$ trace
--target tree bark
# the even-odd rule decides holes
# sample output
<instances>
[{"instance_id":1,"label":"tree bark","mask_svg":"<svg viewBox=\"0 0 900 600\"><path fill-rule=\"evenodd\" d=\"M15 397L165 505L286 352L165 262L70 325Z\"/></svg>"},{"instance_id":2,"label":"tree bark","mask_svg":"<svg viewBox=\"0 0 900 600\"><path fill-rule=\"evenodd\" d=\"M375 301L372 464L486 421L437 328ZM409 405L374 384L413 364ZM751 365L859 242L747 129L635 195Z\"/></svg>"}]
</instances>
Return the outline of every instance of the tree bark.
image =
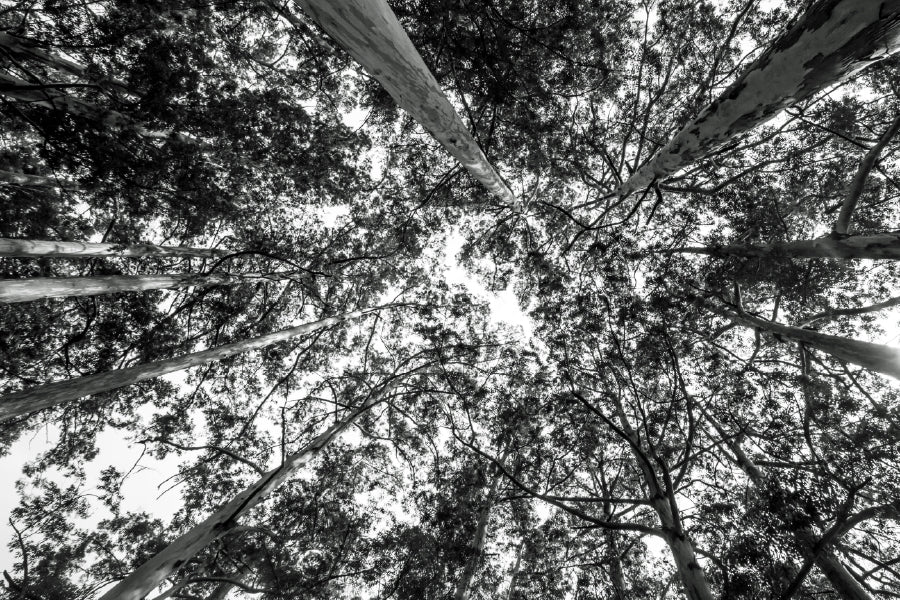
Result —
<instances>
[{"instance_id":1,"label":"tree bark","mask_svg":"<svg viewBox=\"0 0 900 600\"><path fill-rule=\"evenodd\" d=\"M472 551L467 560L462 574L457 584L454 594L454 600L468 600L470 594L473 581L482 557L487 536L487 530L496 492L498 485L503 475L496 468L494 477L489 488L485 503L479 512L475 535L470 545Z\"/></svg>"},{"instance_id":2,"label":"tree bark","mask_svg":"<svg viewBox=\"0 0 900 600\"><path fill-rule=\"evenodd\" d=\"M812 330L783 325L744 313L740 314L710 306L712 311L729 319L736 324L768 332L778 336L821 351L839 360L900 379L900 349L884 345L860 341L822 333Z\"/></svg>"},{"instance_id":3,"label":"tree bark","mask_svg":"<svg viewBox=\"0 0 900 600\"><path fill-rule=\"evenodd\" d=\"M900 129L900 113L894 119L891 124L875 145L868 151L862 160L853 179L850 184L844 198L839 215L834 227L834 232L843 235L848 234L851 218L862 192L869 173L874 166L879 155L889 142Z\"/></svg>"},{"instance_id":4,"label":"tree bark","mask_svg":"<svg viewBox=\"0 0 900 600\"><path fill-rule=\"evenodd\" d=\"M801 240L772 243L758 246L733 244L717 246L693 247L684 247L654 251L661 254L685 253L692 254L702 254L717 257L728 256L761 257L859 259L886 260L900 260L900 232L889 232L867 235L827 236L811 240Z\"/></svg>"},{"instance_id":5,"label":"tree bark","mask_svg":"<svg viewBox=\"0 0 900 600\"><path fill-rule=\"evenodd\" d=\"M11 35L5 32L0 32L0 47L13 56L20 58L26 58L39 61L61 71L80 77L90 79L88 68L81 64L50 53L40 48L33 42L24 38ZM104 77L91 81L96 85L113 89L127 93L127 86L123 83L114 79Z\"/></svg>"},{"instance_id":6,"label":"tree bark","mask_svg":"<svg viewBox=\"0 0 900 600\"><path fill-rule=\"evenodd\" d=\"M347 313L260 336L172 358L146 363L131 367L51 383L16 392L0 397L0 422L85 396L104 392L236 355L253 350L263 348L326 328L344 321L386 308L391 305L386 305Z\"/></svg>"},{"instance_id":7,"label":"tree bark","mask_svg":"<svg viewBox=\"0 0 900 600\"><path fill-rule=\"evenodd\" d=\"M799 326L806 326L816 321L825 319L830 320L840 316L852 316L877 312L884 309L900 305L900 296L871 305L862 307L839 309L832 308L822 312L814 314L803 319Z\"/></svg>"},{"instance_id":8,"label":"tree bark","mask_svg":"<svg viewBox=\"0 0 900 600\"><path fill-rule=\"evenodd\" d=\"M793 530L793 535L806 559L813 557L816 565L827 579L836 593L844 600L874 600L871 596L852 575L829 547L818 548L818 537L810 526L807 526ZM702 405L698 403L703 414L735 456L735 462L747 475L753 484L758 487L765 484L763 471L746 455L741 446L734 437L727 435L722 426Z\"/></svg>"},{"instance_id":9,"label":"tree bark","mask_svg":"<svg viewBox=\"0 0 900 600\"><path fill-rule=\"evenodd\" d=\"M659 477L650 462L648 455L644 452L639 435L632 427L619 400L617 404L618 417L622 430L625 434L632 454L642 474L647 487L651 507L657 515L686 596L690 600L714 600L704 571L697 560L692 541L682 525L681 519L673 491L659 481Z\"/></svg>"},{"instance_id":10,"label":"tree bark","mask_svg":"<svg viewBox=\"0 0 900 600\"><path fill-rule=\"evenodd\" d=\"M900 0L817 0L791 29L781 36L755 61L711 104L669 141L667 145L617 189L617 194L623 196L663 179L707 155L736 136L769 120L785 108L810 97L828 86L846 79L865 67L894 53L900 46Z\"/></svg>"},{"instance_id":11,"label":"tree bark","mask_svg":"<svg viewBox=\"0 0 900 600\"><path fill-rule=\"evenodd\" d=\"M298 272L276 272L271 273L222 274L216 273L205 275L190 273L171 275L120 275L85 277L36 278L0 280L0 304L24 302L57 297L89 296L125 292L167 289L177 289L189 287L207 287L219 285L231 285L260 280L283 280L295 276Z\"/></svg>"},{"instance_id":12,"label":"tree bark","mask_svg":"<svg viewBox=\"0 0 900 600\"><path fill-rule=\"evenodd\" d=\"M66 83L32 84L0 71L0 94L16 100L44 107L53 110L61 110L69 114L94 122L98 127L115 130L129 130L142 137L157 139L175 138L187 142L194 142L193 138L182 134L178 134L171 130L152 130L115 110L104 108L73 96L57 92L52 90L68 87Z\"/></svg>"},{"instance_id":13,"label":"tree bark","mask_svg":"<svg viewBox=\"0 0 900 600\"><path fill-rule=\"evenodd\" d=\"M98 600L141 600L155 589L182 565L211 543L236 527L240 519L270 494L302 469L359 417L376 404L380 398L394 387L396 383L384 389L381 394L373 394L364 405L327 429L300 451L285 458L283 464L262 476L258 481L241 492L205 520L183 534L107 592Z\"/></svg>"},{"instance_id":14,"label":"tree bark","mask_svg":"<svg viewBox=\"0 0 900 600\"><path fill-rule=\"evenodd\" d=\"M0 183L29 187L56 188L70 190L77 190L81 187L78 183L68 180L47 176L21 173L12 171L0 170Z\"/></svg>"},{"instance_id":15,"label":"tree bark","mask_svg":"<svg viewBox=\"0 0 900 600\"><path fill-rule=\"evenodd\" d=\"M379 82L398 104L432 135L435 139L491 193L507 204L519 210L519 202L488 160L441 89L385 0L298 0L304 10L317 23Z\"/></svg>"},{"instance_id":16,"label":"tree bark","mask_svg":"<svg viewBox=\"0 0 900 600\"><path fill-rule=\"evenodd\" d=\"M518 580L518 576L520 571L522 555L524 548L525 541L522 539L518 546L516 554L516 560L513 566L508 591L507 589L506 600L513 600Z\"/></svg>"},{"instance_id":17,"label":"tree bark","mask_svg":"<svg viewBox=\"0 0 900 600\"><path fill-rule=\"evenodd\" d=\"M0 238L0 256L23 258L39 257L56 258L83 258L100 257L123 258L164 257L192 257L215 258L229 255L229 250L172 246L162 246L150 244L120 244L31 240Z\"/></svg>"}]
</instances>

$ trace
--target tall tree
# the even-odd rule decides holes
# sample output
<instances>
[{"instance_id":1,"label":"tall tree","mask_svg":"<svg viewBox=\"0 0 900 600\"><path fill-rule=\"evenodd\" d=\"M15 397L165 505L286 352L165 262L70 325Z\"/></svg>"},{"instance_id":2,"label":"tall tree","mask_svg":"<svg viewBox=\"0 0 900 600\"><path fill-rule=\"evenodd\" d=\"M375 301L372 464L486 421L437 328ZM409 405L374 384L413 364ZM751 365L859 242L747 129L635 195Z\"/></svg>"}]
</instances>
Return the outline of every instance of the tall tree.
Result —
<instances>
[{"instance_id":1,"label":"tall tree","mask_svg":"<svg viewBox=\"0 0 900 600\"><path fill-rule=\"evenodd\" d=\"M829 85L843 81L874 62L884 59L900 49L900 6L875 0L819 0L811 5L795 23L757 58L717 99L681 130L651 159L620 185L616 192L621 197L661 180L711 153L737 135L771 119L785 108L812 96Z\"/></svg>"}]
</instances>

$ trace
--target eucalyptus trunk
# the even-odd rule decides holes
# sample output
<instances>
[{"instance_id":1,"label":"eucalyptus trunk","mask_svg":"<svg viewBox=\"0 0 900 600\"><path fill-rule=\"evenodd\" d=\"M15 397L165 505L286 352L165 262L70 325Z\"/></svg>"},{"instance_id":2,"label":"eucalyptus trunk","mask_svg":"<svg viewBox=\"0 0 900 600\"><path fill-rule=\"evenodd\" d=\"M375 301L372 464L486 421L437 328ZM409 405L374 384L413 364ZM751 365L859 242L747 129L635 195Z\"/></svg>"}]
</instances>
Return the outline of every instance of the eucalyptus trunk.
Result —
<instances>
[{"instance_id":1,"label":"eucalyptus trunk","mask_svg":"<svg viewBox=\"0 0 900 600\"><path fill-rule=\"evenodd\" d=\"M827 579L836 593L844 600L874 600L842 563L830 547L820 547L819 537L809 525L792 529L792 534L806 559L812 558L815 564ZM721 424L701 404L701 411L734 455L736 463L756 487L763 487L767 485L763 472L746 454L735 436L726 434Z\"/></svg>"},{"instance_id":2,"label":"eucalyptus trunk","mask_svg":"<svg viewBox=\"0 0 900 600\"><path fill-rule=\"evenodd\" d=\"M195 141L188 136L175 133L172 129L153 130L117 111L99 106L88 101L57 91L71 86L65 83L33 84L0 71L0 94L9 98L54 110L61 110L73 116L85 119L92 122L100 129L121 130L129 130L142 137L158 139L176 138L185 141Z\"/></svg>"},{"instance_id":3,"label":"eucalyptus trunk","mask_svg":"<svg viewBox=\"0 0 900 600\"><path fill-rule=\"evenodd\" d=\"M117 80L105 77L97 79L93 79L88 68L81 64L48 52L42 49L33 41L4 32L0 32L0 46L9 54L20 59L28 59L35 60L50 66L60 71L84 78L92 79L91 83L103 87L123 91L127 91L125 84Z\"/></svg>"},{"instance_id":4,"label":"eucalyptus trunk","mask_svg":"<svg viewBox=\"0 0 900 600\"><path fill-rule=\"evenodd\" d=\"M87 258L98 257L121 258L166 257L192 257L215 258L229 255L229 251L222 249L197 248L177 246L163 246L151 244L119 244L16 239L0 238L0 256L23 258Z\"/></svg>"},{"instance_id":5,"label":"eucalyptus trunk","mask_svg":"<svg viewBox=\"0 0 900 600\"><path fill-rule=\"evenodd\" d=\"M0 397L0 421L6 420L57 405L64 402L134 384L164 375L273 345L335 325L346 320L388 307L380 306L351 312L252 338L180 356L72 379L59 381L16 392Z\"/></svg>"},{"instance_id":6,"label":"eucalyptus trunk","mask_svg":"<svg viewBox=\"0 0 900 600\"><path fill-rule=\"evenodd\" d=\"M471 593L472 584L484 551L490 517L490 513L494 503L497 488L502 477L499 469L495 469L494 476L489 488L484 504L479 512L475 534L470 545L470 553L454 593L454 600L468 600Z\"/></svg>"},{"instance_id":7,"label":"eucalyptus trunk","mask_svg":"<svg viewBox=\"0 0 900 600\"><path fill-rule=\"evenodd\" d=\"M406 111L436 139L462 166L491 193L507 204L518 209L519 203L507 185L486 157L443 92L385 0L298 0L305 11L318 24L380 83L400 107Z\"/></svg>"},{"instance_id":8,"label":"eucalyptus trunk","mask_svg":"<svg viewBox=\"0 0 900 600\"><path fill-rule=\"evenodd\" d=\"M75 190L80 189L80 185L72 181L49 176L22 173L13 171L0 170L0 183L9 184L26 187L55 188L70 190Z\"/></svg>"},{"instance_id":9,"label":"eucalyptus trunk","mask_svg":"<svg viewBox=\"0 0 900 600\"><path fill-rule=\"evenodd\" d=\"M782 35L725 90L691 122L685 126L651 159L618 188L617 193L623 196L663 179L709 154L739 134L752 129L774 117L787 107L807 99L829 86L844 80L871 64L889 56L900 48L900 2L896 0L818 0L811 5L791 29Z\"/></svg>"},{"instance_id":10,"label":"eucalyptus trunk","mask_svg":"<svg viewBox=\"0 0 900 600\"><path fill-rule=\"evenodd\" d=\"M61 277L14 279L0 280L0 304L33 301L47 298L89 296L127 292L185 288L190 287L209 287L219 285L234 285L254 281L266 280L275 281L287 279L296 276L297 272L276 272L268 273L226 274L220 273L204 274L190 273L170 275L116 275L89 277Z\"/></svg>"},{"instance_id":11,"label":"eucalyptus trunk","mask_svg":"<svg viewBox=\"0 0 900 600\"><path fill-rule=\"evenodd\" d=\"M241 519L275 490L293 477L364 413L378 402L380 397L392 387L378 395L373 394L365 404L327 429L300 451L285 458L282 465L268 472L203 521L180 536L108 591L98 600L142 600L161 584L181 566L214 541L220 538L236 527Z\"/></svg>"},{"instance_id":12,"label":"eucalyptus trunk","mask_svg":"<svg viewBox=\"0 0 900 600\"><path fill-rule=\"evenodd\" d=\"M684 247L654 251L663 254L683 253L688 254L700 254L717 257L732 256L770 258L768 257L803 258L862 259L883 260L900 260L900 232L888 232L866 235L852 235L846 236L832 235L810 240L800 240L757 245L732 244L694 247Z\"/></svg>"},{"instance_id":13,"label":"eucalyptus trunk","mask_svg":"<svg viewBox=\"0 0 900 600\"><path fill-rule=\"evenodd\" d=\"M657 515L679 577L688 600L713 600L713 595L704 571L697 559L693 543L683 526L673 489L661 480L643 447L641 438L631 425L625 413L622 403L618 400L617 405L618 418L623 432L627 438L632 455L643 476L647 489L650 505ZM660 465L660 469L666 469L665 465Z\"/></svg>"},{"instance_id":14,"label":"eucalyptus trunk","mask_svg":"<svg viewBox=\"0 0 900 600\"><path fill-rule=\"evenodd\" d=\"M824 334L813 330L783 325L744 313L739 314L719 309L712 309L736 324L771 333L783 339L789 340L823 352L838 360L857 365L864 368L900 379L900 349L885 345L855 340L839 336Z\"/></svg>"}]
</instances>

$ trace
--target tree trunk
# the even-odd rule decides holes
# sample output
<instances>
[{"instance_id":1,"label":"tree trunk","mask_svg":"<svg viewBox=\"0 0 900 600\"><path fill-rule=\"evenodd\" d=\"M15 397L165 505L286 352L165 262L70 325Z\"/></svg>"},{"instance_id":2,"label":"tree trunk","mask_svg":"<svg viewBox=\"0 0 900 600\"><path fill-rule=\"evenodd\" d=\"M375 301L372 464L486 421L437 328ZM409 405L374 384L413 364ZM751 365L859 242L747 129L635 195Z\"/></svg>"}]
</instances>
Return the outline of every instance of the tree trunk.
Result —
<instances>
[{"instance_id":1,"label":"tree trunk","mask_svg":"<svg viewBox=\"0 0 900 600\"><path fill-rule=\"evenodd\" d=\"M56 188L71 190L75 190L80 189L80 185L73 181L47 176L21 173L12 171L0 170L0 183L29 187Z\"/></svg>"},{"instance_id":2,"label":"tree trunk","mask_svg":"<svg viewBox=\"0 0 900 600\"><path fill-rule=\"evenodd\" d=\"M815 555L814 561L816 565L828 580L837 594L844 600L875 600L870 595L844 566L835 554L827 547L817 550L818 542L818 537L808 525L799 529L793 528L793 536L807 559ZM735 462L747 475L752 483L758 487L765 485L763 472L746 454L734 436L727 435L721 424L701 404L697 403L704 416L718 433L735 456Z\"/></svg>"},{"instance_id":3,"label":"tree trunk","mask_svg":"<svg viewBox=\"0 0 900 600\"><path fill-rule=\"evenodd\" d=\"M168 257L192 257L215 258L229 255L229 250L170 246L161 246L150 244L138 244L130 245L122 244L29 240L0 238L0 256L23 258L37 257L72 258L106 257L117 258Z\"/></svg>"},{"instance_id":4,"label":"tree trunk","mask_svg":"<svg viewBox=\"0 0 900 600\"><path fill-rule=\"evenodd\" d=\"M52 54L40 48L34 42L0 31L0 46L10 54L17 57L35 60L51 66L56 69L79 77L91 79L87 67L76 62ZM113 89L124 92L128 91L124 83L105 77L91 82L99 86Z\"/></svg>"},{"instance_id":5,"label":"tree trunk","mask_svg":"<svg viewBox=\"0 0 900 600\"><path fill-rule=\"evenodd\" d=\"M189 136L174 133L173 130L152 130L114 110L104 108L76 97L54 91L66 87L66 83L33 84L0 72L0 94L13 99L55 110L61 110L76 117L84 118L95 123L98 127L116 130L129 130L142 137L158 139L176 138L183 141L194 142Z\"/></svg>"},{"instance_id":6,"label":"tree trunk","mask_svg":"<svg viewBox=\"0 0 900 600\"><path fill-rule=\"evenodd\" d=\"M385 88L401 108L405 110L421 125L463 166L491 193L507 204L518 209L519 203L509 188L490 163L443 92L388 5L384 0L298 0L305 11Z\"/></svg>"},{"instance_id":7,"label":"tree trunk","mask_svg":"<svg viewBox=\"0 0 900 600\"><path fill-rule=\"evenodd\" d=\"M848 78L865 67L894 53L900 46L900 0L817 0L791 29L781 36L755 61L711 104L669 141L667 145L617 189L617 193L622 196L646 187L656 180L661 180L709 154L738 134L749 130L769 120L785 108L810 97L828 86Z\"/></svg>"},{"instance_id":8,"label":"tree trunk","mask_svg":"<svg viewBox=\"0 0 900 600\"><path fill-rule=\"evenodd\" d=\"M842 235L848 234L851 219L866 182L869 173L876 163L878 156L900 129L900 114L898 114L885 132L863 158L852 181L849 186L842 204L838 218L833 229L835 233Z\"/></svg>"},{"instance_id":9,"label":"tree trunk","mask_svg":"<svg viewBox=\"0 0 900 600\"><path fill-rule=\"evenodd\" d=\"M617 401L618 418L623 432L627 435L630 450L642 474L647 487L650 504L657 515L686 596L690 600L713 600L713 596L704 572L697 560L692 541L682 526L681 517L674 496L674 492L668 485L660 483L659 476L650 462L650 458L643 449L640 437L629 422L621 402ZM665 465L660 465L660 469L666 469Z\"/></svg>"},{"instance_id":10,"label":"tree trunk","mask_svg":"<svg viewBox=\"0 0 900 600\"><path fill-rule=\"evenodd\" d=\"M521 561L525 543L524 538L519 544L516 554L516 560L513 566L510 581L509 587L507 591L506 600L513 600L518 580L518 577L521 565Z\"/></svg>"},{"instance_id":11,"label":"tree trunk","mask_svg":"<svg viewBox=\"0 0 900 600\"><path fill-rule=\"evenodd\" d=\"M471 592L471 586L482 557L487 536L487 530L496 492L498 486L502 476L498 469L495 473L487 494L484 505L479 513L475 535L470 545L472 551L467 561L462 574L457 584L454 595L454 600L468 600Z\"/></svg>"},{"instance_id":12,"label":"tree trunk","mask_svg":"<svg viewBox=\"0 0 900 600\"><path fill-rule=\"evenodd\" d=\"M205 275L190 273L171 275L119 275L88 277L35 278L0 280L0 304L24 302L48 298L61 297L89 296L125 292L196 287L207 287L219 285L233 285L251 281L266 280L277 281L292 278L298 272L276 272L270 273L226 274L216 273Z\"/></svg>"},{"instance_id":13,"label":"tree trunk","mask_svg":"<svg viewBox=\"0 0 900 600\"><path fill-rule=\"evenodd\" d=\"M382 309L387 305L347 313L268 334L176 357L68 380L59 381L16 392L0 397L0 421L6 420L57 405L70 400L115 389L246 352L266 347L323 329L349 319Z\"/></svg>"},{"instance_id":14,"label":"tree trunk","mask_svg":"<svg viewBox=\"0 0 900 600\"><path fill-rule=\"evenodd\" d=\"M781 337L821 351L841 361L853 364L900 379L900 349L884 345L860 341L822 333L812 330L788 326L766 320L747 314L738 314L718 308L710 309L737 324L771 333Z\"/></svg>"},{"instance_id":15,"label":"tree trunk","mask_svg":"<svg viewBox=\"0 0 900 600\"><path fill-rule=\"evenodd\" d=\"M619 533L610 529L605 529L604 532L605 541L610 555L609 564L609 575L614 594L611 600L627 600L627 587L619 551ZM607 520L612 520L613 516L610 512L604 511Z\"/></svg>"},{"instance_id":16,"label":"tree trunk","mask_svg":"<svg viewBox=\"0 0 900 600\"><path fill-rule=\"evenodd\" d=\"M360 416L377 403L380 397L393 388L395 384L388 387L379 394L373 394L363 406L326 430L300 451L285 458L281 466L266 473L258 481L241 492L205 520L184 533L102 596L99 600L141 600L155 589L182 565L211 543L236 527L240 519L270 494L302 469Z\"/></svg>"},{"instance_id":17,"label":"tree trunk","mask_svg":"<svg viewBox=\"0 0 900 600\"><path fill-rule=\"evenodd\" d=\"M685 253L692 254L701 254L718 257L727 256L761 257L860 259L887 260L900 260L900 231L867 235L835 236L827 236L811 240L802 240L783 242L777 242L760 246L732 244L719 246L685 247L654 251L661 254Z\"/></svg>"}]
</instances>

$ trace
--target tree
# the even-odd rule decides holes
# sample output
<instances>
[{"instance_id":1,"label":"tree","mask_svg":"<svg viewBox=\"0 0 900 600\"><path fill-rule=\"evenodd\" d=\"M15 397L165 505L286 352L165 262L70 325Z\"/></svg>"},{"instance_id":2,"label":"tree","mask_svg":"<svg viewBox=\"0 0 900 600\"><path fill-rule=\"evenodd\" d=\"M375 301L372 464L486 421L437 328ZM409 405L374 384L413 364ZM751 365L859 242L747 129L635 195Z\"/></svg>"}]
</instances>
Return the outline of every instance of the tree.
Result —
<instances>
[{"instance_id":1,"label":"tree","mask_svg":"<svg viewBox=\"0 0 900 600\"><path fill-rule=\"evenodd\" d=\"M668 600L827 598L874 600L900 591L900 494L896 331L900 181L898 9L896 2L708 0L473 1L425 0L229 3L101 0L91 3L23 2L0 8L0 287L11 301L0 305L0 447L23 466L9 523L5 595L17 598L545 598ZM146 493L135 503L134 486L159 486L164 505Z\"/></svg>"},{"instance_id":2,"label":"tree","mask_svg":"<svg viewBox=\"0 0 900 600\"><path fill-rule=\"evenodd\" d=\"M91 375L72 380L54 382L0 397L3 419L47 408L66 401L136 383L188 368L285 341L297 336L304 335L383 308L358 310L257 337L181 356L128 368Z\"/></svg>"},{"instance_id":3,"label":"tree","mask_svg":"<svg viewBox=\"0 0 900 600\"><path fill-rule=\"evenodd\" d=\"M847 78L876 61L887 57L897 50L897 7L876 2L854 2L846 0L823 0L815 3L711 104L686 126L661 150L616 190L619 196L644 188L655 181L664 179L692 162L709 154L735 136L772 118L785 108L816 94L826 86Z\"/></svg>"}]
</instances>

